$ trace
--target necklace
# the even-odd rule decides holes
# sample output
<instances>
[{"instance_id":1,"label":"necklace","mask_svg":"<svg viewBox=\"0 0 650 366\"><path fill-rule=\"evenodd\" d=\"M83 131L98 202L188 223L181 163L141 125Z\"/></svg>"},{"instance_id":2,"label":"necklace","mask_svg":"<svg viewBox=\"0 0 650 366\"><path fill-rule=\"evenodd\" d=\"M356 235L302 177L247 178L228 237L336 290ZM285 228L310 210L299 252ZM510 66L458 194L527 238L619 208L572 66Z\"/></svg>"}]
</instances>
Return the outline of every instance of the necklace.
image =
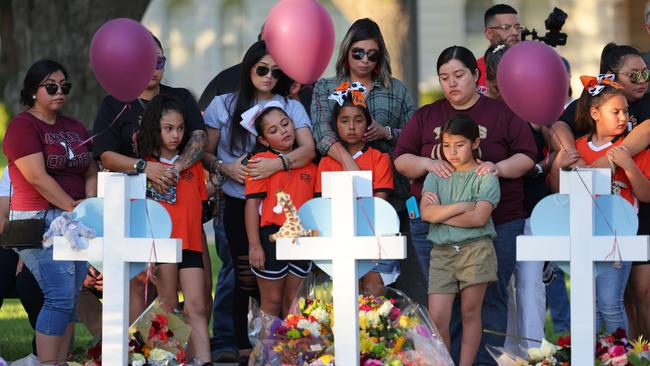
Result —
<instances>
[{"instance_id":1,"label":"necklace","mask_svg":"<svg viewBox=\"0 0 650 366\"><path fill-rule=\"evenodd\" d=\"M28 112L38 119L49 125L54 125L56 122L56 115L55 115L53 120L51 120L47 118L45 118L45 116L42 112L38 111L33 108L29 108Z\"/></svg>"}]
</instances>

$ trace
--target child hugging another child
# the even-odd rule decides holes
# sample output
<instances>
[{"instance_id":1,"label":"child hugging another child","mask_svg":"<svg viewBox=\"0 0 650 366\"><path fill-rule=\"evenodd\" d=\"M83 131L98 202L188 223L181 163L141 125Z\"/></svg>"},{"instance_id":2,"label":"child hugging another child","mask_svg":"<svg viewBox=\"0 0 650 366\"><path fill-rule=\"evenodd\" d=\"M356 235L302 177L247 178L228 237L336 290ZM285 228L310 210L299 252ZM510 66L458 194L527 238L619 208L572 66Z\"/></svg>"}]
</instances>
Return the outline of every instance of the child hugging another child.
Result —
<instances>
[{"instance_id":1,"label":"child hugging another child","mask_svg":"<svg viewBox=\"0 0 650 366\"><path fill-rule=\"evenodd\" d=\"M276 260L276 244L270 240L270 235L277 233L286 220L283 210L277 200L276 194L280 191L288 194L296 209L313 197L316 177L316 167L312 162L303 167L278 171L267 178L255 180L247 175L245 185L246 202L245 209L245 223L249 244L249 259L252 270L256 277L260 291L261 309L265 313L279 317L286 316L300 284L311 270L311 261L294 261ZM279 102L270 101L253 117L255 130L250 132L257 136L257 152L252 158L281 158L285 165L286 154L296 149L296 133L293 121L288 116ZM243 126L251 125L246 121L241 121Z\"/></svg>"},{"instance_id":2,"label":"child hugging another child","mask_svg":"<svg viewBox=\"0 0 650 366\"><path fill-rule=\"evenodd\" d=\"M459 365L464 366L472 365L476 357L482 333L481 307L488 284L497 280L497 260L492 241L497 235L490 215L501 199L498 178L491 174L480 176L476 173L479 142L480 143L478 124L466 115L454 115L441 127L442 149L444 157L455 169L450 178L441 178L429 172L424 182L420 207L422 219L431 223L427 239L433 243L430 262L429 283L429 313L449 350L450 344L450 323L454 298L460 292L461 316L463 332Z\"/></svg>"},{"instance_id":3,"label":"child hugging another child","mask_svg":"<svg viewBox=\"0 0 650 366\"><path fill-rule=\"evenodd\" d=\"M164 309L169 312L178 306L178 283L184 295L184 309L187 321L192 328L189 341L190 350L187 359L195 358L200 364L210 362L210 352L206 298L203 272L202 249L202 201L207 199L204 173L200 161L189 168L181 172L176 186L168 192L154 192L148 189L149 193L153 193L154 198L167 209L172 221L172 238L182 239L182 263L166 263L158 265L156 286ZM185 129L182 104L176 97L166 94L159 94L148 105L142 116L141 126L142 130L137 134L136 141L138 155L146 161L158 161L172 167L179 154L188 139Z\"/></svg>"},{"instance_id":4,"label":"child hugging another child","mask_svg":"<svg viewBox=\"0 0 650 366\"><path fill-rule=\"evenodd\" d=\"M329 96L330 100L336 101L332 113L330 125L338 139L356 162L360 170L367 170L372 171L372 183L374 196L386 200L393 191L394 185L390 157L386 154L368 145L363 139L364 135L372 121L364 96L366 89L360 82L349 83L345 82L336 88L335 92ZM398 260L381 260L373 269L361 278L361 288L365 291L375 292L379 286L387 285L395 281L399 274ZM322 191L321 173L328 171L343 171L343 165L330 156L324 156L319 163L315 189L316 195L320 195Z\"/></svg>"}]
</instances>

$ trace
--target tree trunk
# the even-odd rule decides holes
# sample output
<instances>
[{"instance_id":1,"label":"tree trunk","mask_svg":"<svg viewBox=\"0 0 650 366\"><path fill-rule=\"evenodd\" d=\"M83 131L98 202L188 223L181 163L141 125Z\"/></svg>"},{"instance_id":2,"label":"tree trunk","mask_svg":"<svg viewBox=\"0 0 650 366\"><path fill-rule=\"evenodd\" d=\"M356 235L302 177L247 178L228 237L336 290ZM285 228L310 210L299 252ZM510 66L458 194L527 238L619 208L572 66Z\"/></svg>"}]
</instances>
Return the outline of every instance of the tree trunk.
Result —
<instances>
[{"instance_id":1,"label":"tree trunk","mask_svg":"<svg viewBox=\"0 0 650 366\"><path fill-rule=\"evenodd\" d=\"M10 5L12 8L13 40L15 44L15 64L7 63L4 57L0 58L2 65L0 72L10 75L4 89L4 99L12 112L16 114L25 108L19 104L19 95L26 71L36 61L46 58L59 62L66 68L73 87L65 107L64 113L80 120L88 127L92 125L100 100L106 93L96 80L92 72L89 60L89 48L95 31L107 21L114 18L124 17L141 20L150 0L13 0ZM4 11L7 6L3 1L3 27L5 26ZM5 41L5 33L3 29L2 45L4 49ZM6 70L4 66L12 66L13 70Z\"/></svg>"},{"instance_id":2,"label":"tree trunk","mask_svg":"<svg viewBox=\"0 0 650 366\"><path fill-rule=\"evenodd\" d=\"M391 65L393 76L403 81L409 88L417 105L418 99L418 84L417 19L416 8L417 0L357 0L353 1L345 0L331 0L346 18L352 22L360 18L369 17L379 25L391 58Z\"/></svg>"}]
</instances>

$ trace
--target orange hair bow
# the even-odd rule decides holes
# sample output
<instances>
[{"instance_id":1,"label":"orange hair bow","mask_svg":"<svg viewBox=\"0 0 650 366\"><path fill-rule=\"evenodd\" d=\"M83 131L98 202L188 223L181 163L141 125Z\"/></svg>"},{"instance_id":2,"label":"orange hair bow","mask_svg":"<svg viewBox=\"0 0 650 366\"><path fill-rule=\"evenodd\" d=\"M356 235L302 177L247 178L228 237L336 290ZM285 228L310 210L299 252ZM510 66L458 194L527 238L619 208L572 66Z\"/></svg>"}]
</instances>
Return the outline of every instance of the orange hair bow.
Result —
<instances>
[{"instance_id":1,"label":"orange hair bow","mask_svg":"<svg viewBox=\"0 0 650 366\"><path fill-rule=\"evenodd\" d=\"M336 87L334 92L327 98L330 100L334 100L341 106L343 105L347 96L351 95L352 102L354 105L361 106L367 109L367 107L364 95L367 89L362 83L358 82L353 82L351 85L349 82L345 82Z\"/></svg>"},{"instance_id":2,"label":"orange hair bow","mask_svg":"<svg viewBox=\"0 0 650 366\"><path fill-rule=\"evenodd\" d=\"M622 85L614 81L616 75L608 73L609 74L600 74L596 77L584 75L580 77L582 83L585 90L592 96L597 96L604 89L607 84L617 89L623 89Z\"/></svg>"}]
</instances>

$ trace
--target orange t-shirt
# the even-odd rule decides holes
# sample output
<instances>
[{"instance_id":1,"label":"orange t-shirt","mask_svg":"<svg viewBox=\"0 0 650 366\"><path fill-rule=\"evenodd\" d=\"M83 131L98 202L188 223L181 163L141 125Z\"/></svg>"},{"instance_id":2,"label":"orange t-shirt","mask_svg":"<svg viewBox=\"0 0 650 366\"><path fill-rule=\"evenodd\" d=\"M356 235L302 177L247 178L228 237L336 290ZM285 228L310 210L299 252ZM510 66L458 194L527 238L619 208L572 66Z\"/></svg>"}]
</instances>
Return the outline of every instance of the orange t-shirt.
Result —
<instances>
[{"instance_id":1,"label":"orange t-shirt","mask_svg":"<svg viewBox=\"0 0 650 366\"><path fill-rule=\"evenodd\" d=\"M591 164L606 153L611 147L619 145L623 142L623 138L619 138L614 141L599 147L594 146L591 142L588 136L584 136L576 140L576 147L586 164ZM617 194L621 196L633 205L638 212L638 201L634 194L631 184L623 169L617 168L612 178L612 193ZM650 150L646 149L633 157L634 161L644 175L650 179Z\"/></svg>"},{"instance_id":2,"label":"orange t-shirt","mask_svg":"<svg viewBox=\"0 0 650 366\"><path fill-rule=\"evenodd\" d=\"M277 200L276 193L281 190L288 194L297 210L304 203L313 197L317 169L314 163L309 163L306 167L292 169L288 171L282 170L264 179L253 180L247 175L245 185L245 194L247 199L252 198L262 198L262 205L260 223L260 227L271 225L275 225L282 226L285 221L285 216L284 212L276 213L272 210L277 204ZM270 151L266 151L254 155L253 158L277 158L278 155Z\"/></svg>"},{"instance_id":3,"label":"orange t-shirt","mask_svg":"<svg viewBox=\"0 0 650 366\"><path fill-rule=\"evenodd\" d=\"M374 193L383 192L392 193L394 186L393 175L390 158L387 154L366 145L363 149L354 156L355 161L361 170L368 170L372 171L372 184ZM344 171L342 164L327 155L321 159L318 168L318 172L316 180L315 192L319 195L322 191L322 172L333 171Z\"/></svg>"},{"instance_id":4,"label":"orange t-shirt","mask_svg":"<svg viewBox=\"0 0 650 366\"><path fill-rule=\"evenodd\" d=\"M190 250L199 252L203 252L202 243L202 201L207 200L207 193L204 170L200 162L197 162L189 168L181 172L176 187L176 203L172 204L161 201L157 201L167 209L172 221L172 231L171 238L181 239L183 250Z\"/></svg>"}]
</instances>

